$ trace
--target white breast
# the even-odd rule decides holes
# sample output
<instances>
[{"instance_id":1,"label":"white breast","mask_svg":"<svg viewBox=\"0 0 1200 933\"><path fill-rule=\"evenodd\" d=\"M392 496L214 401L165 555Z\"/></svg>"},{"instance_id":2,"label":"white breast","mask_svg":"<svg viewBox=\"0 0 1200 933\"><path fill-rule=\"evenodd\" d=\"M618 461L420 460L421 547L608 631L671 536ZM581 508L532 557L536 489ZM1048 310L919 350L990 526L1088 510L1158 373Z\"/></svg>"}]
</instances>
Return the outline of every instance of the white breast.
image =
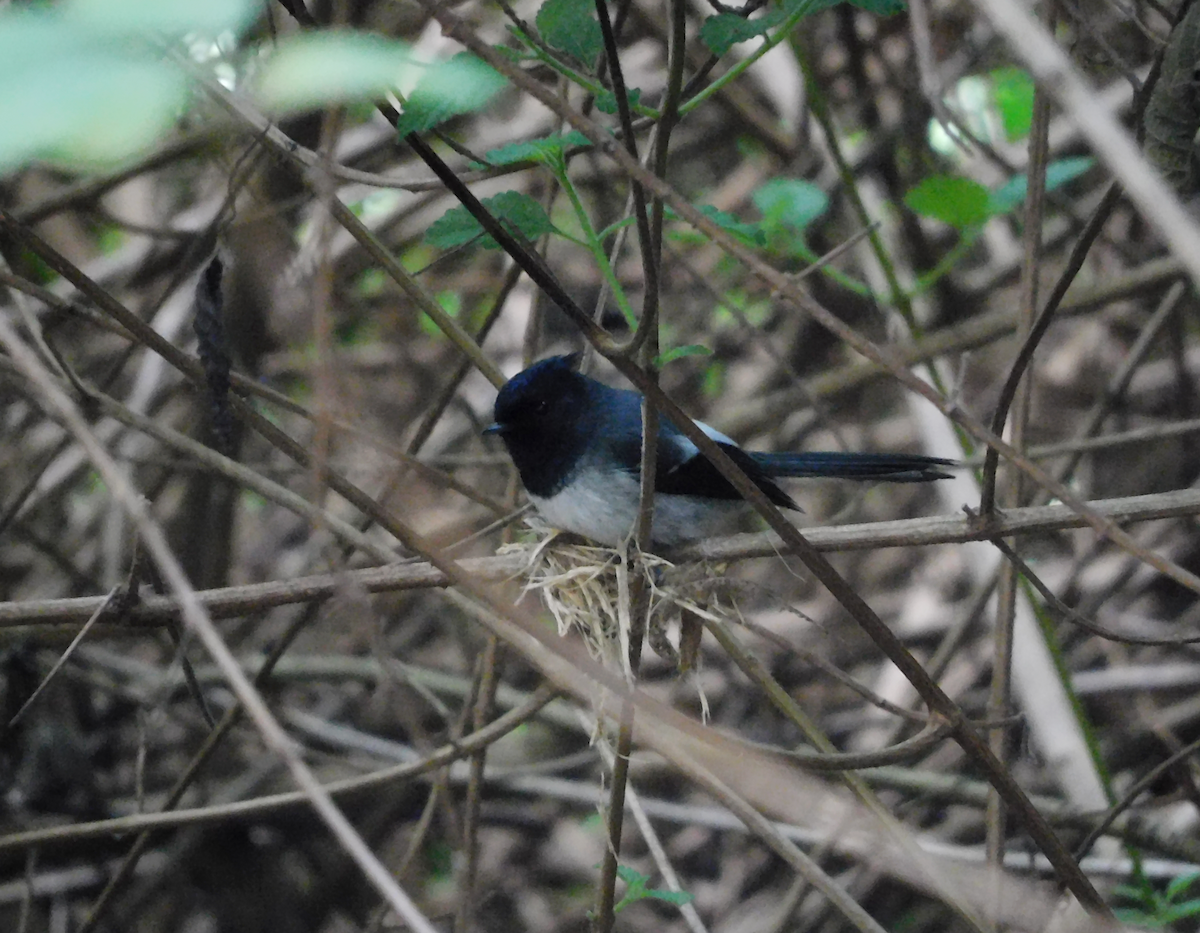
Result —
<instances>
[{"instance_id":1,"label":"white breast","mask_svg":"<svg viewBox=\"0 0 1200 933\"><path fill-rule=\"evenodd\" d=\"M593 469L580 472L565 489L549 497L530 496L542 517L552 527L579 534L601 544L615 546L630 535L637 518L640 485L636 477L623 471L602 473ZM730 532L740 516L746 513L745 503L739 500L718 500L700 497L658 494L655 499L653 542L658 547L672 547L696 539Z\"/></svg>"}]
</instances>

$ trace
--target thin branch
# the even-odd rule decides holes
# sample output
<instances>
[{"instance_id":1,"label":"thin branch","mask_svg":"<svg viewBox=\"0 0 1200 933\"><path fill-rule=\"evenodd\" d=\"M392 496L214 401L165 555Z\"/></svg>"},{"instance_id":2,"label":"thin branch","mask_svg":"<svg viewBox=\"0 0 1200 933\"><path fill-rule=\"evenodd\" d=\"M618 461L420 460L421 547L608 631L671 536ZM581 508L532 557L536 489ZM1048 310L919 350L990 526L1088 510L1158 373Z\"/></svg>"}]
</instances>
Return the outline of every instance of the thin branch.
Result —
<instances>
[{"instance_id":1,"label":"thin branch","mask_svg":"<svg viewBox=\"0 0 1200 933\"><path fill-rule=\"evenodd\" d=\"M1072 509L1062 504L1007 510L984 524L969 516L945 516L805 529L805 536L814 548L824 553L866 550L882 547L912 547L980 541L1085 527L1085 521ZM287 604L329 599L347 583L370 593L376 593L448 586L451 578L442 570L425 561L346 571L342 574L319 574L287 580L199 591L196 595L213 618L228 618ZM1136 522L1200 515L1200 490L1188 489L1165 493L1092 501L1089 507L1115 521ZM82 624L97 609L104 597L75 598L0 602L0 629L28 625ZM690 545L672 556L677 563L705 560L717 562L777 556L790 553L777 536L769 533L735 535ZM502 581L520 572L526 561L520 554L462 560L458 565L465 572L481 580ZM179 602L173 598L149 596L128 612L128 626L156 625L180 615Z\"/></svg>"}]
</instances>

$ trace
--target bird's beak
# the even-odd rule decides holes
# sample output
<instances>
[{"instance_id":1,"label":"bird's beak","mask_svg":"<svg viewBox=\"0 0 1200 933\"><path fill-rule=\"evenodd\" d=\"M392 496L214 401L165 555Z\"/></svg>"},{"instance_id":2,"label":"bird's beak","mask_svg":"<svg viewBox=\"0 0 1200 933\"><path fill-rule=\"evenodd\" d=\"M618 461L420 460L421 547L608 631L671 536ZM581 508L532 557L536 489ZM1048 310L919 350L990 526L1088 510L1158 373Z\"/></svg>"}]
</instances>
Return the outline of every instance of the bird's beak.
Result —
<instances>
[{"instance_id":1,"label":"bird's beak","mask_svg":"<svg viewBox=\"0 0 1200 933\"><path fill-rule=\"evenodd\" d=\"M498 423L492 423L485 428L482 432L483 436L498 434L503 434L503 426Z\"/></svg>"}]
</instances>

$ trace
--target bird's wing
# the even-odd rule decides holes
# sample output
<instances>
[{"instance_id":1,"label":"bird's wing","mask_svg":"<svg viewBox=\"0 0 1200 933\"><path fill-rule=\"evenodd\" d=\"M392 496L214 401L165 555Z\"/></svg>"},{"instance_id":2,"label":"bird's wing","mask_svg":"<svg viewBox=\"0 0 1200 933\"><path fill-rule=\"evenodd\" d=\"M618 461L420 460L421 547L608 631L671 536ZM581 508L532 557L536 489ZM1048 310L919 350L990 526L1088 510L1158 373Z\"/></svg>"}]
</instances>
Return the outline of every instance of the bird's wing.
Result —
<instances>
[{"instance_id":1,"label":"bird's wing","mask_svg":"<svg viewBox=\"0 0 1200 933\"><path fill-rule=\"evenodd\" d=\"M699 496L728 500L735 500L743 498L734 487L698 449L692 442L680 435L678 441L666 445L689 455L677 459L671 464L660 459L654 490L660 493ZM698 423L702 430L716 441L724 453L777 505L799 511L793 500L777 486L749 455L734 443L706 426Z\"/></svg>"},{"instance_id":2,"label":"bird's wing","mask_svg":"<svg viewBox=\"0 0 1200 933\"><path fill-rule=\"evenodd\" d=\"M685 435L671 422L662 420L659 428L655 483L655 492L662 494L695 496L726 500L742 499L737 491ZM695 422L700 429L715 441L723 450L776 505L798 510L794 502L776 485L751 457L726 436L702 422ZM627 435L618 458L629 472L640 474L641 451L640 420L635 435Z\"/></svg>"},{"instance_id":3,"label":"bird's wing","mask_svg":"<svg viewBox=\"0 0 1200 933\"><path fill-rule=\"evenodd\" d=\"M656 464L655 491L660 494L696 496L724 500L737 500L742 498L737 491L698 450L697 446L667 419L660 419ZM637 393L610 389L611 395L606 406L607 417L602 432L608 440L608 454L622 470L640 477L641 453L641 397ZM797 510L798 506L775 484L759 465L730 438L706 424L696 421L697 427L715 441L776 505Z\"/></svg>"}]
</instances>

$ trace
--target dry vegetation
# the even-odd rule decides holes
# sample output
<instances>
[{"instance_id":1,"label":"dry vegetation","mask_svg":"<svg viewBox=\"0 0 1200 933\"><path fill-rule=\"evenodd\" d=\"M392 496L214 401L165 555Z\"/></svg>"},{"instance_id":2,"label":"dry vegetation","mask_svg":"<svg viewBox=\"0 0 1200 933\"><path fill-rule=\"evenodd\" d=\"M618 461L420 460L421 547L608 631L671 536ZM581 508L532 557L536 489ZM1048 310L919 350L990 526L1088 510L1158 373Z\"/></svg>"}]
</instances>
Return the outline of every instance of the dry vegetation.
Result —
<instances>
[{"instance_id":1,"label":"dry vegetation","mask_svg":"<svg viewBox=\"0 0 1200 933\"><path fill-rule=\"evenodd\" d=\"M1199 860L1196 767L1200 549L1196 545L1200 351L1194 240L1171 231L1173 201L1103 196L1117 174L1132 192L1151 178L1059 82L1027 134L1006 139L993 96L1000 67L1048 68L1035 42L1008 42L1008 2L926 1L891 18L843 4L805 18L790 38L677 120L663 162L672 206L661 251L660 347L706 346L661 367L662 390L686 410L756 448L906 450L964 459L972 468L937 486L794 485L812 552L759 531L678 554L681 593L710 614L691 671L647 649L630 694L618 663L604 671L520 584L521 557L497 548L526 532L509 517L522 497L500 445L483 438L499 373L584 344L578 326L499 249L432 247L425 231L457 201L375 108L354 104L267 122L253 103L215 82L217 58L196 67L196 101L177 131L132 169L97 178L33 166L3 179L0 245L0 930L294 932L368 930L605 931L613 921L605 835L614 786L628 789L618 862L657 888L690 892L689 907L644 898L615 914L623 931L1046 930L1066 888L1094 913L1060 929L1101 929L1104 902L1168 923ZM617 121L544 63L501 63L549 93L515 85L423 137L480 198L515 189L539 201L559 228L581 234L567 195L544 165L483 169L469 162L502 145ZM1170 32L1171 13L1150 0L1065 0L1040 14L1103 111L1132 130L1140 125L1137 93ZM432 3L357 1L310 8L268 4L225 63L252 77L252 49L335 20L409 41L428 59L461 51L443 32L512 46L505 14L534 23L539 4L468 3L434 13ZM684 18L684 99L736 68L758 39L713 60L695 33L717 5L614 2L624 83L659 108L669 86L670 16ZM906 206L905 195L933 176L954 175L995 191L1016 174L1090 154L1097 161L1045 196L958 229ZM1021 471L1002 453L995 517L977 516L987 429L1033 317L1054 305L1004 435L1029 457ZM630 212L629 157L579 146L567 153L570 184L597 230ZM569 296L622 340L629 332L592 254L557 234L533 244ZM830 197L820 218L736 241L728 221L759 222L773 179L807 179ZM636 227L602 241L633 310L641 316L649 286ZM213 401L223 347L234 362L230 408ZM679 219L691 202L728 212L701 231ZM984 138L934 148L938 119ZM232 687L219 641L256 681ZM318 807L317 782L331 788L348 826ZM463 336L451 340L425 311L447 310ZM637 154L653 151L652 121L641 121ZM612 773L632 718L632 756ZM593 372L623 382L599 356ZM660 610L675 643L681 621Z\"/></svg>"}]
</instances>

